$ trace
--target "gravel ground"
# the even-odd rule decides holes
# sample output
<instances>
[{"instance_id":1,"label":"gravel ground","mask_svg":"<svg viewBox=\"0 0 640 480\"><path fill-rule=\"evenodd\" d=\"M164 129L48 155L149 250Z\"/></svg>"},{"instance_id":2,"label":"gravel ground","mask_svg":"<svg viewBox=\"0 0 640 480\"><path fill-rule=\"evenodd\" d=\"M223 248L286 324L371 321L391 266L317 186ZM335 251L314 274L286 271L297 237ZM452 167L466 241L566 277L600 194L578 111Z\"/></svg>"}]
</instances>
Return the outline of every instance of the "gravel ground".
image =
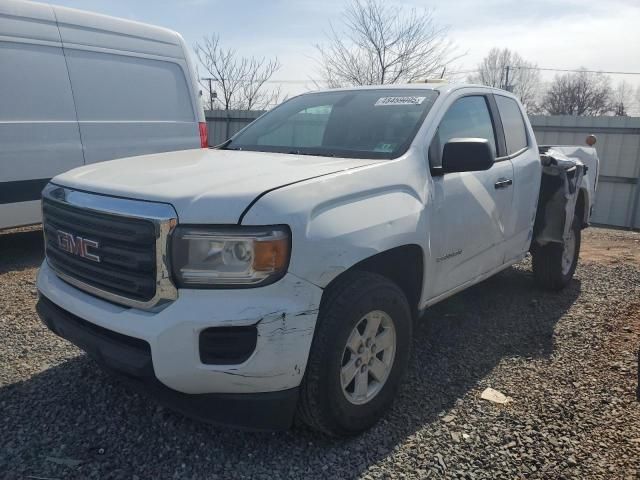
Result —
<instances>
[{"instance_id":1,"label":"gravel ground","mask_svg":"<svg viewBox=\"0 0 640 480\"><path fill-rule=\"evenodd\" d=\"M633 254L640 250L640 234L591 228L584 236L585 254L572 284L560 294L546 293L534 287L529 263L521 264L431 309L416 331L413 356L408 375L392 412L379 425L359 437L347 440L329 439L300 427L284 433L266 434L223 430L185 419L128 390L70 344L49 333L34 314L36 268L42 257L40 231L0 234L0 477L5 478L114 478L137 479L168 478L207 479L250 478L449 478L640 479L640 405L636 400L637 363L635 354L640 344L640 263ZM509 404L499 405L480 399L480 394L488 385L513 398Z\"/></svg>"}]
</instances>

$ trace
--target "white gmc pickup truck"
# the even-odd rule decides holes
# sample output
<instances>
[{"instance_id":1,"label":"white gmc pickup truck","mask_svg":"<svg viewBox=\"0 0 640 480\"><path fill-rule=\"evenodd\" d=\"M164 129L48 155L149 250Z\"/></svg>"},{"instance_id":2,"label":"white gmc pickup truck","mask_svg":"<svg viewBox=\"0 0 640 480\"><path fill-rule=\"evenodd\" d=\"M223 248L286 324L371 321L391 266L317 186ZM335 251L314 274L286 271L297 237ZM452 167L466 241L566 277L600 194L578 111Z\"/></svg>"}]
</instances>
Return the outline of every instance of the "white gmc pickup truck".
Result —
<instances>
[{"instance_id":1,"label":"white gmc pickup truck","mask_svg":"<svg viewBox=\"0 0 640 480\"><path fill-rule=\"evenodd\" d=\"M598 160L593 147L538 147L523 108L509 92L481 86L427 83L334 90L304 94L284 102L215 149L155 154L89 165L55 177L42 193L46 258L38 274L39 314L50 330L78 345L105 367L118 372L174 408L198 419L258 429L287 429L295 418L331 435L352 435L373 425L391 405L409 360L413 322L428 306L481 281L532 254L534 276L542 286L559 290L571 280L578 258L581 229L588 224L597 180Z\"/></svg>"}]
</instances>

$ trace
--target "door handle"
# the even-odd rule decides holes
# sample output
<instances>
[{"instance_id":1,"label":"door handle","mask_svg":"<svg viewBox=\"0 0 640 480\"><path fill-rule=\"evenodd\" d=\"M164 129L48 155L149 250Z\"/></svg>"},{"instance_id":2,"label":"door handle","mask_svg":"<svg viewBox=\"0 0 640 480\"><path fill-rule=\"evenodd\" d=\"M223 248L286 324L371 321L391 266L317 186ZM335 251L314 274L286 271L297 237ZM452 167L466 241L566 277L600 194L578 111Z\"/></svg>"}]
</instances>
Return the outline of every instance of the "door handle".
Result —
<instances>
[{"instance_id":1,"label":"door handle","mask_svg":"<svg viewBox=\"0 0 640 480\"><path fill-rule=\"evenodd\" d=\"M496 190L497 189L501 189L506 188L512 185L513 181L511 180L513 179L501 178L494 184Z\"/></svg>"}]
</instances>

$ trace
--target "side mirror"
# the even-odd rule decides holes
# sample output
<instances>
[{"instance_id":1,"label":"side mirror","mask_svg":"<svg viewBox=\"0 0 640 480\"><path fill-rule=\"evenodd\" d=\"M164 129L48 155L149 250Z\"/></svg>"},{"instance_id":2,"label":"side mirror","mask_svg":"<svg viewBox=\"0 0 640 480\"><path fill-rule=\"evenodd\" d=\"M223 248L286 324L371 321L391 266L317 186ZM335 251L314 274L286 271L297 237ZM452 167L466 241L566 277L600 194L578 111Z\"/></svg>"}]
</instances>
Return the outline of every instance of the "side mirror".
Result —
<instances>
[{"instance_id":1,"label":"side mirror","mask_svg":"<svg viewBox=\"0 0 640 480\"><path fill-rule=\"evenodd\" d=\"M491 168L495 161L495 155L492 147L487 139L475 138L453 138L446 143L443 150L441 173L466 172L487 170Z\"/></svg>"}]
</instances>

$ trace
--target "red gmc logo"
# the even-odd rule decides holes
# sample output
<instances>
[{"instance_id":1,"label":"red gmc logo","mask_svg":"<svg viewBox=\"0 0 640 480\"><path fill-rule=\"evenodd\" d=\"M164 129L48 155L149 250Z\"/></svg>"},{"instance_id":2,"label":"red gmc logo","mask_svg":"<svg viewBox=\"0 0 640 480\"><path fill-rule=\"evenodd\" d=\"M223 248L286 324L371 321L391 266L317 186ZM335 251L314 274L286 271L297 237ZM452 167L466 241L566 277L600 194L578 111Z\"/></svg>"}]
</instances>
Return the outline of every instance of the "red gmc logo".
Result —
<instances>
[{"instance_id":1,"label":"red gmc logo","mask_svg":"<svg viewBox=\"0 0 640 480\"><path fill-rule=\"evenodd\" d=\"M90 252L88 248L99 248L99 242L78 236L59 230L57 230L57 242L60 249L70 254L96 262L100 262L101 260L99 256Z\"/></svg>"}]
</instances>

